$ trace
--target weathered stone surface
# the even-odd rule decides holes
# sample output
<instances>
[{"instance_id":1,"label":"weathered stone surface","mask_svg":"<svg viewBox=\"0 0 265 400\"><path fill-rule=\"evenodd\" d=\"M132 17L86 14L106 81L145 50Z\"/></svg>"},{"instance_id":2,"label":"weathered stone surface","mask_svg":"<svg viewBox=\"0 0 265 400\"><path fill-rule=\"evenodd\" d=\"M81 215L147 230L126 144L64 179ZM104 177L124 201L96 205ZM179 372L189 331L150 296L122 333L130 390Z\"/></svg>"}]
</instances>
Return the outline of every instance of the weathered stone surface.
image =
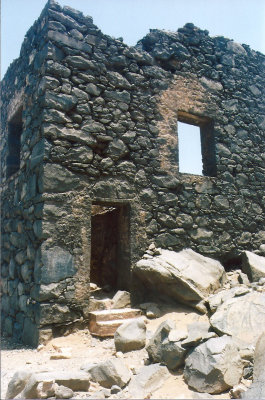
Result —
<instances>
[{"instance_id":1,"label":"weathered stone surface","mask_svg":"<svg viewBox=\"0 0 265 400\"><path fill-rule=\"evenodd\" d=\"M265 293L252 292L245 295L227 300L220 306L210 319L210 322L212 326L218 333L230 335L235 338L239 339L247 344L255 344L260 334L263 332L265 323Z\"/></svg>"},{"instance_id":2,"label":"weathered stone surface","mask_svg":"<svg viewBox=\"0 0 265 400\"><path fill-rule=\"evenodd\" d=\"M22 339L23 343L27 344L31 346L36 347L38 343L39 339L39 334L37 325L29 318L25 318L22 334Z\"/></svg>"},{"instance_id":3,"label":"weathered stone surface","mask_svg":"<svg viewBox=\"0 0 265 400\"><path fill-rule=\"evenodd\" d=\"M140 260L134 267L133 271L134 275L146 285L146 287L150 288L158 293L162 293L177 300L194 305L207 297L211 293L221 287L222 282L225 278L225 270L219 262L202 256L189 249L178 253L167 250L162 250L160 255L146 259Z\"/></svg>"},{"instance_id":4,"label":"weathered stone surface","mask_svg":"<svg viewBox=\"0 0 265 400\"><path fill-rule=\"evenodd\" d=\"M55 353L51 354L50 359L52 360L67 359L71 359L72 357L72 348L67 347L65 348L59 348L55 349L58 351Z\"/></svg>"},{"instance_id":5,"label":"weathered stone surface","mask_svg":"<svg viewBox=\"0 0 265 400\"><path fill-rule=\"evenodd\" d=\"M150 359L153 362L159 362L165 365L170 369L176 369L184 363L184 358L186 354L186 350L182 346L180 341L175 341L170 333L175 329L175 324L168 320L161 323L154 334L151 338L146 348Z\"/></svg>"},{"instance_id":6,"label":"weathered stone surface","mask_svg":"<svg viewBox=\"0 0 265 400\"><path fill-rule=\"evenodd\" d=\"M98 364L90 368L89 372L91 376L91 379L97 382L102 386L110 389L113 385L117 385L123 388L130 380L132 375L130 371L121 359L116 359L114 358Z\"/></svg>"},{"instance_id":7,"label":"weathered stone surface","mask_svg":"<svg viewBox=\"0 0 265 400\"><path fill-rule=\"evenodd\" d=\"M250 292L249 288L245 286L236 286L229 289L224 289L215 294L213 294L208 297L208 301L211 312L215 312L218 307L226 301L235 297L241 296L246 294Z\"/></svg>"},{"instance_id":8,"label":"weathered stone surface","mask_svg":"<svg viewBox=\"0 0 265 400\"><path fill-rule=\"evenodd\" d=\"M117 140L112 141L109 145L107 153L110 158L114 160L117 160L122 158L128 153L128 149L126 145L122 140L117 139Z\"/></svg>"},{"instance_id":9,"label":"weathered stone surface","mask_svg":"<svg viewBox=\"0 0 265 400\"><path fill-rule=\"evenodd\" d=\"M35 399L52 397L55 393L54 388L54 383L55 383L54 379L47 377L46 377L42 374L32 374L25 387L22 393L22 398L29 399Z\"/></svg>"},{"instance_id":10,"label":"weathered stone surface","mask_svg":"<svg viewBox=\"0 0 265 400\"><path fill-rule=\"evenodd\" d=\"M42 253L42 261L43 265L41 266L40 277L40 283L45 284L56 283L68 277L74 276L76 270L74 265L73 256L67 251L57 246L50 249L43 248Z\"/></svg>"},{"instance_id":11,"label":"weathered stone surface","mask_svg":"<svg viewBox=\"0 0 265 400\"><path fill-rule=\"evenodd\" d=\"M101 91L95 84L91 83L89 83L86 87L86 89L85 89L88 94L95 96L99 96L99 95Z\"/></svg>"},{"instance_id":12,"label":"weathered stone surface","mask_svg":"<svg viewBox=\"0 0 265 400\"><path fill-rule=\"evenodd\" d=\"M215 398L211 395L207 393L202 393L204 394L197 392L192 392L192 399L200 399L204 400L209 399L213 399Z\"/></svg>"},{"instance_id":13,"label":"weathered stone surface","mask_svg":"<svg viewBox=\"0 0 265 400\"><path fill-rule=\"evenodd\" d=\"M265 257L257 255L257 254L247 251L246 250L243 254L242 262L242 271L246 273L248 277L251 282L259 281L259 279L265 277Z\"/></svg>"},{"instance_id":14,"label":"weathered stone surface","mask_svg":"<svg viewBox=\"0 0 265 400\"><path fill-rule=\"evenodd\" d=\"M92 334L101 337L109 337L114 336L117 329L121 324L125 322L130 322L134 319L141 316L141 311L138 309L124 308L126 309L118 309L102 310L98 311L90 312L90 318L89 329Z\"/></svg>"},{"instance_id":15,"label":"weathered stone surface","mask_svg":"<svg viewBox=\"0 0 265 400\"><path fill-rule=\"evenodd\" d=\"M61 385L59 385L55 384L55 388L54 393L56 398L59 399L68 399L73 397L74 395L74 394L73 390L65 386Z\"/></svg>"},{"instance_id":16,"label":"weathered stone surface","mask_svg":"<svg viewBox=\"0 0 265 400\"><path fill-rule=\"evenodd\" d=\"M63 289L60 284L61 283L49 283L51 284L44 285L40 285L39 290L37 294L37 296L35 296L36 300L45 301L56 298L58 298L61 294L63 290Z\"/></svg>"},{"instance_id":17,"label":"weathered stone surface","mask_svg":"<svg viewBox=\"0 0 265 400\"><path fill-rule=\"evenodd\" d=\"M77 103L77 98L66 94L62 94L58 95L51 93L46 93L45 98L45 106L50 107L48 108L53 108L57 109L61 111L70 111Z\"/></svg>"},{"instance_id":18,"label":"weathered stone surface","mask_svg":"<svg viewBox=\"0 0 265 400\"><path fill-rule=\"evenodd\" d=\"M259 336L258 341L257 340L254 356L254 365L253 378L253 382L250 388L243 394L242 399L265 399L265 372L264 368L265 362L265 331Z\"/></svg>"},{"instance_id":19,"label":"weathered stone surface","mask_svg":"<svg viewBox=\"0 0 265 400\"><path fill-rule=\"evenodd\" d=\"M89 54L92 50L90 45L74 38L66 35L60 32L50 31L48 33L48 37L59 45L63 45L71 47L75 49L81 50ZM68 77L71 74L69 73Z\"/></svg>"},{"instance_id":20,"label":"weathered stone surface","mask_svg":"<svg viewBox=\"0 0 265 400\"><path fill-rule=\"evenodd\" d=\"M87 392L89 388L90 384L89 375L83 372L75 372L61 371L57 371L55 372L48 375L50 376L54 376L55 381L58 385L62 385L67 387L74 391L80 391Z\"/></svg>"},{"instance_id":21,"label":"weathered stone surface","mask_svg":"<svg viewBox=\"0 0 265 400\"><path fill-rule=\"evenodd\" d=\"M49 324L58 323L63 323L77 318L77 314L75 312L71 311L67 305L59 304L41 303L38 318L39 322L41 326Z\"/></svg>"},{"instance_id":22,"label":"weathered stone surface","mask_svg":"<svg viewBox=\"0 0 265 400\"><path fill-rule=\"evenodd\" d=\"M130 307L131 303L130 293L126 291L118 291L114 296L112 300L112 308L114 309L125 308Z\"/></svg>"},{"instance_id":23,"label":"weathered stone surface","mask_svg":"<svg viewBox=\"0 0 265 400\"><path fill-rule=\"evenodd\" d=\"M114 341L116 350L119 351L126 352L140 349L145 346L146 338L146 325L142 317L141 319L136 319L131 322L126 322L121 325L116 331L114 337Z\"/></svg>"},{"instance_id":24,"label":"weathered stone surface","mask_svg":"<svg viewBox=\"0 0 265 400\"><path fill-rule=\"evenodd\" d=\"M158 364L151 365L142 367L137 375L133 376L129 384L128 389L129 392L133 398L144 398L148 395L150 396L155 390L159 389L162 385L170 376L170 375L166 367Z\"/></svg>"},{"instance_id":25,"label":"weathered stone surface","mask_svg":"<svg viewBox=\"0 0 265 400\"><path fill-rule=\"evenodd\" d=\"M243 394L246 392L247 388L243 383L239 383L239 384L233 387L229 392L230 398L237 399L241 399Z\"/></svg>"},{"instance_id":26,"label":"weathered stone surface","mask_svg":"<svg viewBox=\"0 0 265 400\"><path fill-rule=\"evenodd\" d=\"M28 399L46 398L55 396L56 398L63 399L71 398L73 395L73 391L87 391L89 387L88 375L84 373L75 373L61 372L55 371L53 372L31 373L28 377L26 382L23 382L23 388L22 397Z\"/></svg>"},{"instance_id":27,"label":"weathered stone surface","mask_svg":"<svg viewBox=\"0 0 265 400\"><path fill-rule=\"evenodd\" d=\"M6 394L6 399L12 399L16 397L25 387L27 383L32 375L31 371L24 370L20 370L15 373L8 385L8 388Z\"/></svg>"},{"instance_id":28,"label":"weathered stone surface","mask_svg":"<svg viewBox=\"0 0 265 400\"><path fill-rule=\"evenodd\" d=\"M76 189L79 183L78 178L71 172L66 168L59 166L61 165L46 164L44 168L45 172L41 185L42 191L53 192L64 192Z\"/></svg>"},{"instance_id":29,"label":"weathered stone surface","mask_svg":"<svg viewBox=\"0 0 265 400\"><path fill-rule=\"evenodd\" d=\"M210 324L207 322L195 322L188 325L188 335L186 339L181 342L182 347L187 348L194 347L198 345L198 344L207 340L213 337L217 336L215 332L209 332L210 328Z\"/></svg>"},{"instance_id":30,"label":"weathered stone surface","mask_svg":"<svg viewBox=\"0 0 265 400\"><path fill-rule=\"evenodd\" d=\"M195 348L185 360L184 378L190 387L198 391L213 394L220 393L239 383L243 369L243 364L238 352L238 349L236 345L230 337L225 335L225 336L218 338L213 338Z\"/></svg>"},{"instance_id":31,"label":"weathered stone surface","mask_svg":"<svg viewBox=\"0 0 265 400\"><path fill-rule=\"evenodd\" d=\"M96 299L92 296L90 297L89 306L89 310L90 312L104 310L110 309L112 305L111 299L108 298L104 299Z\"/></svg>"},{"instance_id":32,"label":"weathered stone surface","mask_svg":"<svg viewBox=\"0 0 265 400\"><path fill-rule=\"evenodd\" d=\"M148 318L157 318L161 316L161 311L158 306L154 303L150 302L146 303L142 303L140 306L140 308L144 310Z\"/></svg>"},{"instance_id":33,"label":"weathered stone surface","mask_svg":"<svg viewBox=\"0 0 265 400\"><path fill-rule=\"evenodd\" d=\"M71 70L68 68L62 65L57 62L49 61L47 61L46 68L47 73L50 74L60 77L66 78L70 76L71 74ZM60 35L58 32L57 35ZM63 34L62 36L64 36Z\"/></svg>"}]
</instances>

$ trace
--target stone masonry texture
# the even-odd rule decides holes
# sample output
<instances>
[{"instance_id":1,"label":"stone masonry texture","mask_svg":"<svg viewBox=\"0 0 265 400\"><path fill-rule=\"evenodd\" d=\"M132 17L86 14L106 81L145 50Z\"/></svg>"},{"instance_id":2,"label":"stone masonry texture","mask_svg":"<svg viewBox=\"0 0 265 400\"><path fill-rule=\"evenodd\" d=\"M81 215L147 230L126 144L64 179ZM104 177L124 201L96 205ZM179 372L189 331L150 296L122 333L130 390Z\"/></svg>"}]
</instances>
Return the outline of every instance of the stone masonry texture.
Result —
<instances>
[{"instance_id":1,"label":"stone masonry texture","mask_svg":"<svg viewBox=\"0 0 265 400\"><path fill-rule=\"evenodd\" d=\"M34 346L39 343L41 336L67 325L88 321L92 208L99 205L121 209L119 223L127 226L127 258L132 266L152 242L161 247L177 251L189 247L200 253L223 261L238 258L243 250L257 251L265 239L264 185L265 77L265 55L223 37L210 37L207 32L189 23L175 32L152 30L134 47L129 47L120 40L104 35L93 23L92 19L69 7L61 7L52 0L47 4L39 18L26 34L19 58L12 63L1 83L2 109L1 169L2 173L2 326L5 333ZM203 176L179 173L177 120L193 123L201 127L204 172ZM120 272L118 289L130 290L130 270ZM12 171L12 157L16 159L17 164Z\"/></svg>"}]
</instances>

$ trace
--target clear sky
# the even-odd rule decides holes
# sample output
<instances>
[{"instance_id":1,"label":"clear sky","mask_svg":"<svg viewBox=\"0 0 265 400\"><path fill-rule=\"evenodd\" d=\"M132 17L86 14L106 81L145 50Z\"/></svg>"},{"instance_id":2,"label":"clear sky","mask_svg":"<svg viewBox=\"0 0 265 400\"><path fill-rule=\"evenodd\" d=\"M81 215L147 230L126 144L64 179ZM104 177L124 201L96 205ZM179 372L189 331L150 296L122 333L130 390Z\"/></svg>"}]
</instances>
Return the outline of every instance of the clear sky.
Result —
<instances>
[{"instance_id":1,"label":"clear sky","mask_svg":"<svg viewBox=\"0 0 265 400\"><path fill-rule=\"evenodd\" d=\"M202 29L207 29L211 36L221 35L240 43L248 44L253 49L265 53L265 0L57 0L60 5L67 5L79 10L85 14L92 16L95 24L106 34L116 37L123 37L126 44L134 45L153 28L175 31L186 23L191 22ZM19 56L20 48L25 34L39 16L47 0L2 0L1 15L1 77L5 73L10 63ZM189 144L194 142L199 136L186 133L184 137L189 149L184 150L185 154L189 153L193 163L193 171L186 171L185 159L180 159L183 172L200 173L201 169L201 161L194 163L197 156ZM186 164L191 163L187 160Z\"/></svg>"}]
</instances>

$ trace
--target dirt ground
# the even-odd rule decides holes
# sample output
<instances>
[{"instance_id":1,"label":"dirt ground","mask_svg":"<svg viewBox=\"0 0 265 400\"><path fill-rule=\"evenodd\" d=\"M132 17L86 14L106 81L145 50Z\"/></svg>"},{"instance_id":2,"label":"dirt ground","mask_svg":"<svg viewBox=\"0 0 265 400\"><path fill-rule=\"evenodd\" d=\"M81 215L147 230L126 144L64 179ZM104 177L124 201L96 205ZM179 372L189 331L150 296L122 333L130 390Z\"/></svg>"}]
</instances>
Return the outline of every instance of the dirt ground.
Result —
<instances>
[{"instance_id":1,"label":"dirt ground","mask_svg":"<svg viewBox=\"0 0 265 400\"><path fill-rule=\"evenodd\" d=\"M116 355L116 353L113 339L99 339L91 336L88 330L81 330L73 333L67 336L53 339L45 346L38 350L23 347L6 339L2 339L1 348L1 399L5 398L8 383L16 371L26 369L33 372L52 371L79 371L81 366L86 363L100 362ZM185 307L181 306L173 310L169 307L165 307L161 310L163 315L159 318L147 321L147 338L151 336L161 322L167 319L174 320L178 329L185 329L189 323L206 319L208 318ZM193 393L188 387L184 381L182 371L177 371L172 373L169 379L165 381L162 387L152 394L151 399L193 399ZM118 356L123 358L128 367L133 369L142 366L148 358L146 349L130 352L124 354L118 353ZM71 359L50 360L51 355L57 352L56 347L71 348ZM89 392L75 392L74 399L82 399L93 398L93 394L100 389L98 384L91 382ZM222 393L224 394L214 396L215 399L229 399L229 393Z\"/></svg>"}]
</instances>

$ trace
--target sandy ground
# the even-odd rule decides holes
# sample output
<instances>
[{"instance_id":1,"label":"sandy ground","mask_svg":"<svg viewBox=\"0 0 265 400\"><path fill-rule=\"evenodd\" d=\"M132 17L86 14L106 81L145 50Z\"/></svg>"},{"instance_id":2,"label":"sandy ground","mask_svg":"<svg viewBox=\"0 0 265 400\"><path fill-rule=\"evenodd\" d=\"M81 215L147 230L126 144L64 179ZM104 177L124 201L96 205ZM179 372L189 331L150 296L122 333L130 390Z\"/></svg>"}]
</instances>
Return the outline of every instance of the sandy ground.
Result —
<instances>
[{"instance_id":1,"label":"sandy ground","mask_svg":"<svg viewBox=\"0 0 265 400\"><path fill-rule=\"evenodd\" d=\"M81 366L86 363L100 362L116 355L114 343L114 339L107 339L101 340L91 336L88 330L83 330L64 337L56 338L51 341L39 351L35 349L26 348L2 338L1 355L1 399L5 398L8 383L16 371L26 369L33 372L50 371L79 371ZM160 323L167 319L174 320L178 329L185 329L188 324L195 321L201 321L208 318L184 307L175 308L173 312L169 307L164 307L163 312L164 315L159 318L147 321L147 337L150 337ZM177 371L172 373L169 379L165 381L162 387L152 394L151 399L193 399L193 393L184 382L183 378L182 371ZM143 349L119 355L124 359L128 367L133 368L142 366L148 357L146 350ZM56 353L54 346L71 348L72 355L70 359L50 360L52 354ZM74 399L87 399L100 389L99 385L91 382L89 392L75 392ZM216 399L229 399L228 393L213 396Z\"/></svg>"}]
</instances>

